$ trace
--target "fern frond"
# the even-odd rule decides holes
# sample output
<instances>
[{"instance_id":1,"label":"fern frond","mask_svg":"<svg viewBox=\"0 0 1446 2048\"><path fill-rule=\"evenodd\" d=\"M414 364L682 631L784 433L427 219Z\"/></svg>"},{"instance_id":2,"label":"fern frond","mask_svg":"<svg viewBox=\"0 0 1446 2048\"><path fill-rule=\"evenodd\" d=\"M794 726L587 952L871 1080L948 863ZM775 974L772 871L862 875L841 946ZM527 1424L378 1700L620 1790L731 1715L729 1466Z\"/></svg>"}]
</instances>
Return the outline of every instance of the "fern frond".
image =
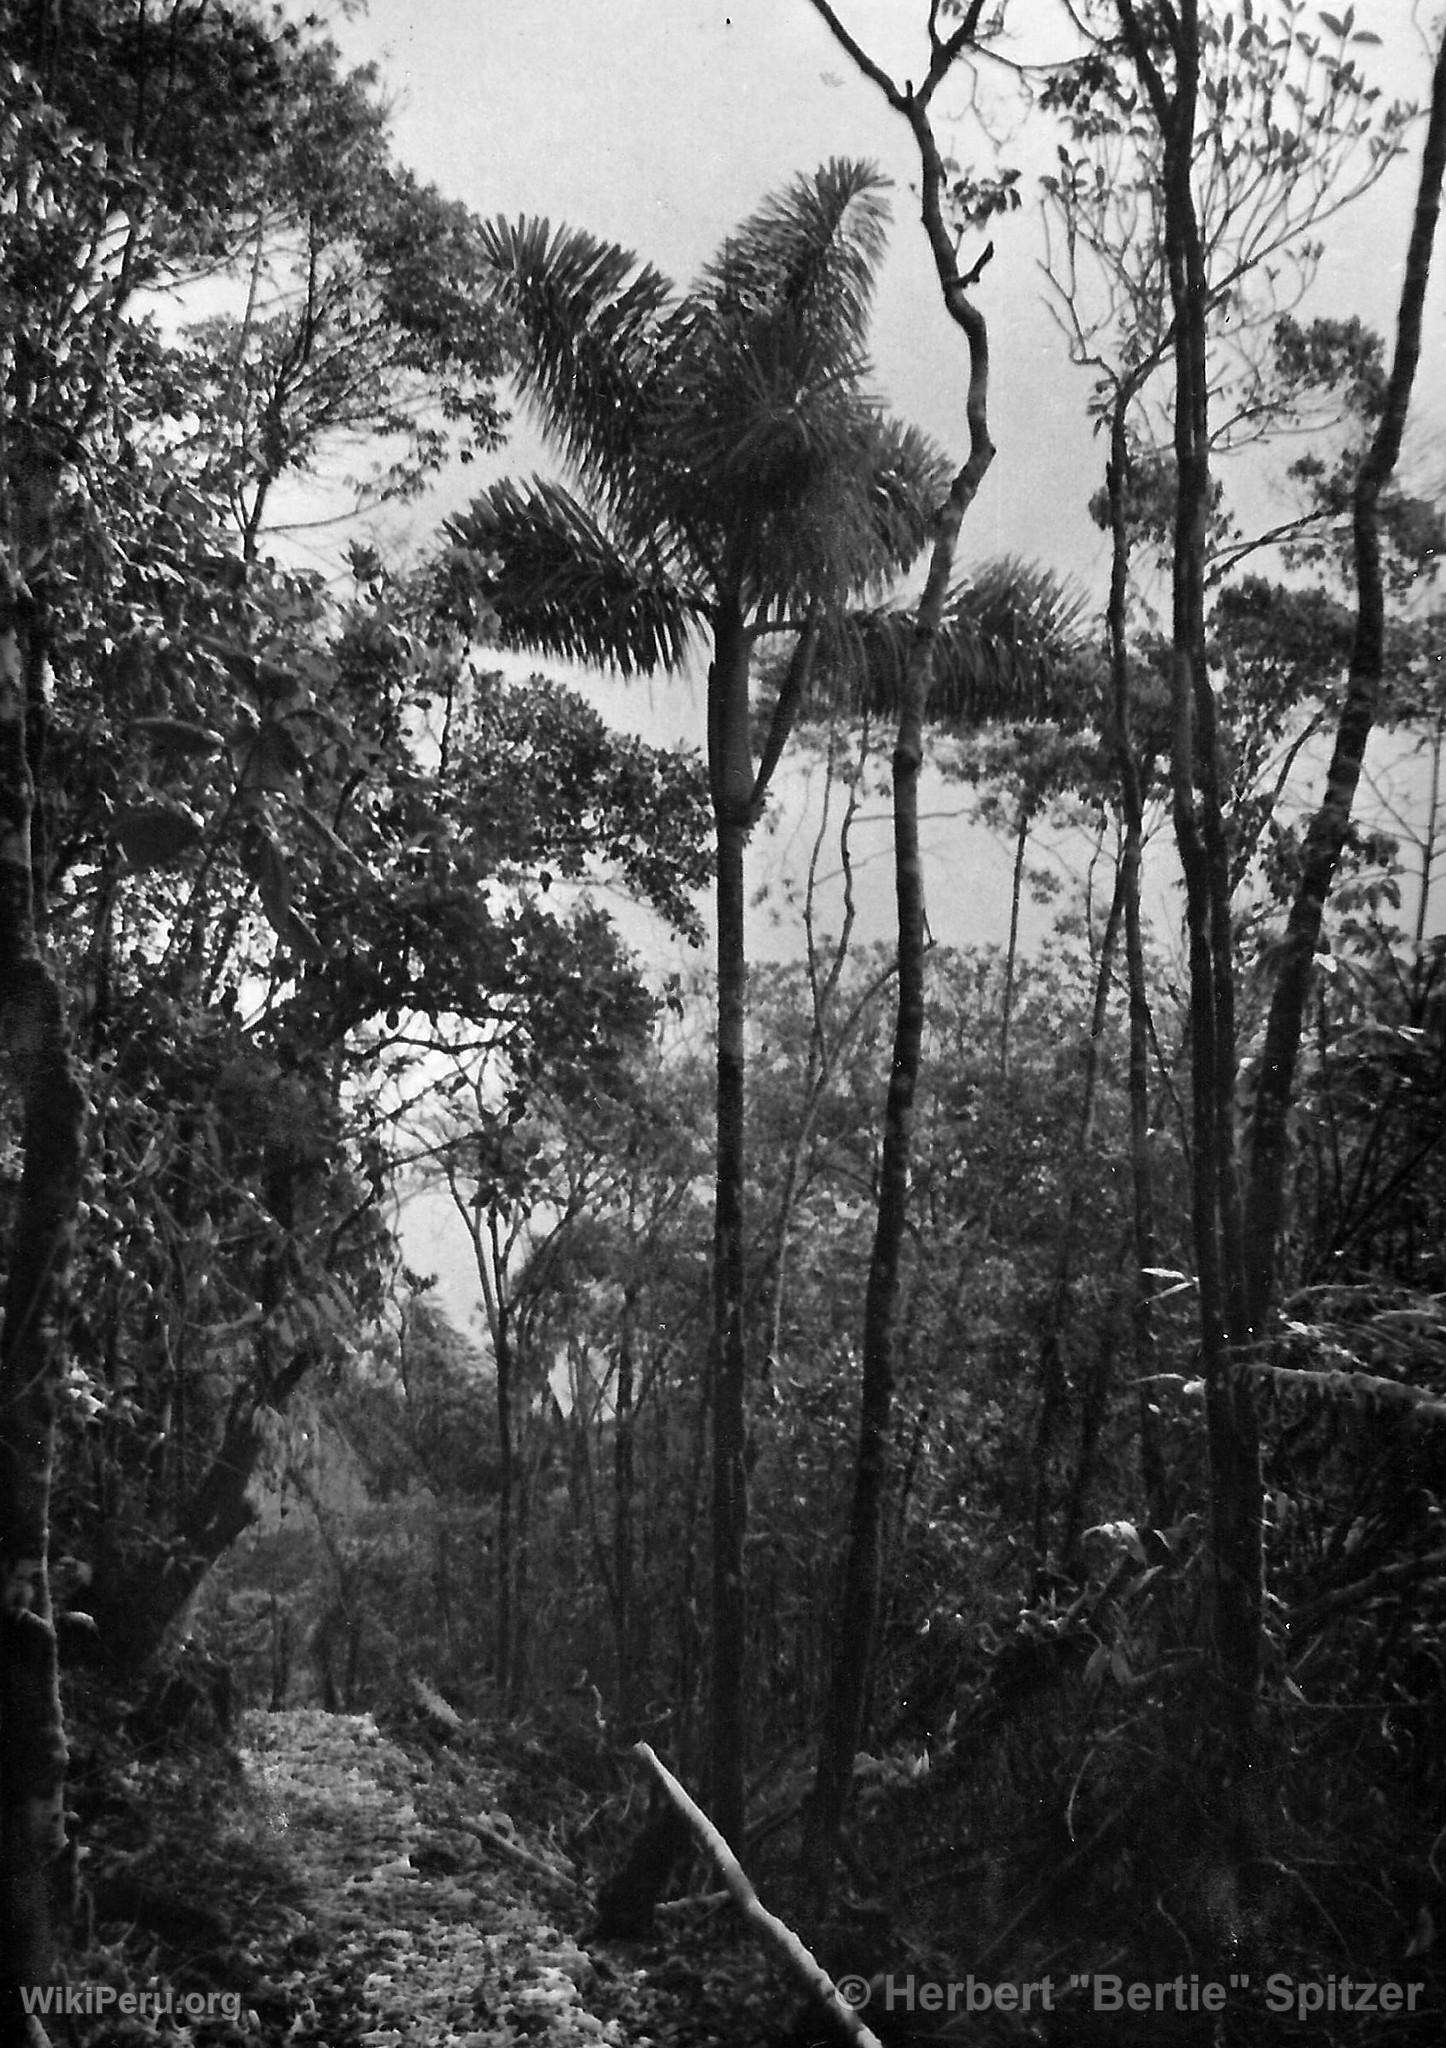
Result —
<instances>
[{"instance_id":1,"label":"fern frond","mask_svg":"<svg viewBox=\"0 0 1446 2048\"><path fill-rule=\"evenodd\" d=\"M1261 1361L1246 1361L1242 1368L1256 1378L1269 1380L1278 1392L1288 1392L1306 1388L1327 1399L1344 1401L1362 1407L1394 1410L1410 1420L1429 1423L1446 1422L1446 1398L1423 1387L1358 1370L1283 1366Z\"/></svg>"}]
</instances>

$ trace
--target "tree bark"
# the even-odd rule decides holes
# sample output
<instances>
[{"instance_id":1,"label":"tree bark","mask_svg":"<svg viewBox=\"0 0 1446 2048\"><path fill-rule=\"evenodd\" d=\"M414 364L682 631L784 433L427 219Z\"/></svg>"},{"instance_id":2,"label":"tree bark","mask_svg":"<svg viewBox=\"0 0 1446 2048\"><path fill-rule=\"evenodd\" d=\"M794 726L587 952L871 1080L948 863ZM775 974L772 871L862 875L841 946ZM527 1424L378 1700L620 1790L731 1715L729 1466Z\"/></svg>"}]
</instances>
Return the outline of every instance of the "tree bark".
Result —
<instances>
[{"instance_id":1,"label":"tree bark","mask_svg":"<svg viewBox=\"0 0 1446 2048\"><path fill-rule=\"evenodd\" d=\"M641 1677L638 1639L635 1618L635 1431L636 1427L634 1337L637 1282L630 1277L624 1289L618 1348L614 1434L613 1581L617 1675L618 1722L624 1739L633 1738L642 1701L639 1692ZM636 1183L635 1173L630 1185L630 1208Z\"/></svg>"},{"instance_id":2,"label":"tree bark","mask_svg":"<svg viewBox=\"0 0 1446 2048\"><path fill-rule=\"evenodd\" d=\"M970 365L965 406L970 449L936 518L928 575L916 613L903 682L893 763L895 878L898 931L898 970L893 1060L886 1102L878 1206L866 1293L858 1442L842 1590L815 1781L805 1822L804 1873L817 1899L825 1893L844 1816L863 1725L880 1598L883 1522L889 1476L901 1256L907 1219L914 1104L922 1047L926 939L918 812L924 709L962 521L994 457L987 415L989 368L988 327L967 292L978 274L962 277L941 208L946 176L929 115L930 99L977 25L976 7L947 44L939 44L922 88L901 90L863 54L822 0L814 4L840 43L910 124L920 158L922 218L948 313L965 335Z\"/></svg>"},{"instance_id":3,"label":"tree bark","mask_svg":"<svg viewBox=\"0 0 1446 2048\"><path fill-rule=\"evenodd\" d=\"M749 640L736 606L722 605L716 618L714 658L709 678L709 766L717 851L716 896L716 1141L712 1336L710 1349L711 1489L710 1801L717 1825L727 1841L741 1844L744 1824L746 1609L744 1550L746 1533L745 1122L746 907L744 861L754 791L749 726Z\"/></svg>"},{"instance_id":4,"label":"tree bark","mask_svg":"<svg viewBox=\"0 0 1446 2048\"><path fill-rule=\"evenodd\" d=\"M1151 1017L1145 963L1141 900L1145 805L1144 779L1133 729L1133 683L1127 639L1130 542L1127 514L1128 452L1127 417L1142 372L1122 383L1112 408L1110 457L1106 477L1111 539L1111 572L1107 616L1111 686L1110 735L1118 772L1124 828L1120 879L1124 909L1129 1028L1128 1085L1134 1279L1131 1306L1131 1349L1137 1388L1140 1471L1148 1515L1154 1527L1165 1526L1169 1518L1167 1483L1152 1391L1154 1364L1153 1275L1158 1264L1149 1107Z\"/></svg>"},{"instance_id":5,"label":"tree bark","mask_svg":"<svg viewBox=\"0 0 1446 2048\"><path fill-rule=\"evenodd\" d=\"M799 635L757 768L753 760L750 712L750 664L754 637L738 597L723 597L716 608L708 696L709 777L716 837L717 1003L716 1136L713 1305L709 1384L712 1427L711 1556L710 1797L716 1824L727 1840L741 1843L745 1819L746 1691L748 1624L745 1570L747 1413L746 1259L744 1231L746 1154L745 1119L747 960L744 858L749 834L762 812L768 787L808 683L819 638L817 617L811 615Z\"/></svg>"},{"instance_id":6,"label":"tree bark","mask_svg":"<svg viewBox=\"0 0 1446 2048\"><path fill-rule=\"evenodd\" d=\"M1185 885L1190 984L1192 1221L1210 1469L1213 1666L1227 1782L1240 1782L1250 1768L1260 1671L1263 1600L1262 1486L1255 1402L1238 1350L1245 1338L1242 1231L1235 1145L1236 1038L1233 933L1215 702L1206 667L1205 578L1210 488L1207 315L1210 294L1192 180L1201 57L1198 0L1183 0L1169 20L1175 76L1168 86L1131 0L1117 0L1125 41L1162 133L1166 255L1173 320L1175 466L1177 486L1172 572L1172 812Z\"/></svg>"},{"instance_id":7,"label":"tree bark","mask_svg":"<svg viewBox=\"0 0 1446 2048\"><path fill-rule=\"evenodd\" d=\"M1068 1409L1070 1388L1064 1344L1075 1295L1075 1261L1086 1203L1086 1179L1095 1126L1102 1046L1128 879L1123 863L1118 873L1101 941L1095 979L1081 1104L1066 1210L1060 1231L1054 1278L1039 1340L1040 1405L1035 1435L1034 1503L1032 1537L1036 1575L1049 1563L1054 1468L1057 1448ZM1081 1417L1082 1431L1088 1439L1099 1421L1086 1410Z\"/></svg>"},{"instance_id":8,"label":"tree bark","mask_svg":"<svg viewBox=\"0 0 1446 2048\"><path fill-rule=\"evenodd\" d=\"M81 1190L86 1098L75 1068L61 988L41 948L32 841L36 804L31 758L35 715L44 698L46 647L38 564L22 564L15 534L7 530L0 560L0 1036L19 1107L21 1174L9 1244L0 1349L0 2026L6 2039L44 2041L44 2031L19 2010L19 1987L54 1980L64 1900L66 1746L48 1569L57 1398L64 1364L64 1292ZM49 469L31 480L43 489Z\"/></svg>"},{"instance_id":9,"label":"tree bark","mask_svg":"<svg viewBox=\"0 0 1446 2048\"><path fill-rule=\"evenodd\" d=\"M1011 1029L1018 968L1018 945L1023 879L1032 813L1028 801L1022 798L1016 824L1014 859L1012 863L1010 913L1001 1010L998 1063L1001 1082L1007 1081L1011 1046Z\"/></svg>"},{"instance_id":10,"label":"tree bark","mask_svg":"<svg viewBox=\"0 0 1446 2048\"><path fill-rule=\"evenodd\" d=\"M1305 835L1301 871L1278 958L1250 1132L1248 1199L1247 1320L1257 1340L1265 1333L1275 1285L1279 1243L1284 1221L1288 1118L1303 1025L1326 903L1348 834L1366 748L1375 722L1385 666L1385 610L1379 502L1398 461L1421 351L1423 315L1446 165L1446 42L1444 37L1434 67L1430 109L1397 320L1395 350L1382 414L1358 475L1353 506L1357 615L1347 688L1321 802Z\"/></svg>"},{"instance_id":11,"label":"tree bark","mask_svg":"<svg viewBox=\"0 0 1446 2048\"><path fill-rule=\"evenodd\" d=\"M500 1698L509 1701L514 1683L514 1510L516 1487L514 1429L513 1359L508 1303L499 1301L494 1347L499 1466L496 1534L497 1550L495 1577L496 1623L494 1674Z\"/></svg>"}]
</instances>

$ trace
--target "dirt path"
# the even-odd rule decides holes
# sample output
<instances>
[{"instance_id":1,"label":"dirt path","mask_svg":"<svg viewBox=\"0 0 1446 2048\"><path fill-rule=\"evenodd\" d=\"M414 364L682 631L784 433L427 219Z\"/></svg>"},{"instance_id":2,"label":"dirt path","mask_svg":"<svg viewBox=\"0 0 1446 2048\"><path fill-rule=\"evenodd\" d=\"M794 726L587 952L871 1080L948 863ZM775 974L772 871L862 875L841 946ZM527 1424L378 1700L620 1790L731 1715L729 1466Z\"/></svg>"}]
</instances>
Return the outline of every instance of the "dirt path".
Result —
<instances>
[{"instance_id":1,"label":"dirt path","mask_svg":"<svg viewBox=\"0 0 1446 2048\"><path fill-rule=\"evenodd\" d=\"M533 2048L645 2048L648 2037L592 2010L596 2001L617 2014L621 1987L614 1978L607 1986L563 1926L579 1924L583 1901L565 1861L549 1842L522 1838L502 1806L502 1778L481 1762L440 1757L432 1766L382 1737L371 1717L304 1711L248 1715L242 1727L242 1758L259 1822L293 1869L308 1905L294 1913L283 1978L272 1983L291 2008L287 2042L330 2048L507 2048L526 2042Z\"/></svg>"}]
</instances>

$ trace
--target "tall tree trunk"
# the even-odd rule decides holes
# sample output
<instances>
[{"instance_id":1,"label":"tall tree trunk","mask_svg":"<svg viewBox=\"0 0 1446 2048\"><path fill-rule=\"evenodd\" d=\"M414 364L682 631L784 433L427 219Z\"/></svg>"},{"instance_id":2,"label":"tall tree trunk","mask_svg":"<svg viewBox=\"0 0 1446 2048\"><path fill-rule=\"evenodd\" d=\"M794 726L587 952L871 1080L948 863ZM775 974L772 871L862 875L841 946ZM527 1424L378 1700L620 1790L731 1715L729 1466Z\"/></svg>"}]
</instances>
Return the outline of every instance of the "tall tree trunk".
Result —
<instances>
[{"instance_id":1,"label":"tall tree trunk","mask_svg":"<svg viewBox=\"0 0 1446 2048\"><path fill-rule=\"evenodd\" d=\"M898 978L893 1061L886 1103L878 1205L866 1294L858 1443L841 1600L833 1642L832 1671L815 1781L806 1819L803 1857L806 1881L821 1900L834 1861L862 1730L878 1619L884 1515L889 1474L901 1255L907 1218L914 1103L920 1064L924 1007L925 930L923 880L918 828L918 783L922 760L924 708L961 525L995 454L988 427L989 350L986 323L967 294L988 254L968 277L961 275L941 206L946 174L928 113L932 95L974 33L980 9L972 6L956 35L937 47L923 87L901 90L854 43L824 0L813 2L835 37L910 124L920 159L922 218L947 311L966 337L969 365L966 408L970 449L937 516L926 583L918 605L904 676L893 765L895 877L898 930Z\"/></svg>"},{"instance_id":2,"label":"tall tree trunk","mask_svg":"<svg viewBox=\"0 0 1446 2048\"><path fill-rule=\"evenodd\" d=\"M750 729L749 677L751 641L739 602L722 597L714 616L714 652L708 679L708 764L716 850L716 1114L712 1309L707 1384L710 1472L710 1627L708 1681L708 1805L715 1824L728 1844L740 1850L744 1841L748 1616L745 1573L747 1384L745 1219L745 1029L747 982L745 857L747 842L805 676L817 635L807 635L808 653L785 686L767 752L755 776ZM688 1845L688 1832L666 1800L655 1807L644 1830L599 1894L599 1928L619 1938L641 1934L651 1926L654 1905Z\"/></svg>"},{"instance_id":3,"label":"tall tree trunk","mask_svg":"<svg viewBox=\"0 0 1446 2048\"><path fill-rule=\"evenodd\" d=\"M1255 1402L1237 1350L1245 1338L1242 1230L1235 1147L1236 1032L1231 904L1215 702L1206 664L1204 596L1210 490L1207 314L1210 294L1192 180L1198 110L1201 54L1198 0L1182 0L1170 31L1174 46L1173 87L1165 82L1132 0L1118 0L1125 40L1162 132L1166 254L1173 319L1175 469L1177 489L1172 572L1172 810L1185 887L1190 981L1192 1221L1210 1469L1213 1666L1216 1696L1211 1726L1223 1735L1222 1765L1227 1786L1245 1783L1253 1759L1263 1614L1262 1484Z\"/></svg>"},{"instance_id":4,"label":"tall tree trunk","mask_svg":"<svg viewBox=\"0 0 1446 2048\"><path fill-rule=\"evenodd\" d=\"M1446 760L1446 711L1438 711L1431 742L1431 773L1427 820L1421 844L1418 900L1414 928L1414 941L1418 956L1417 971L1419 975L1419 957L1427 935L1432 885L1432 872L1441 806L1443 764Z\"/></svg>"},{"instance_id":5,"label":"tall tree trunk","mask_svg":"<svg viewBox=\"0 0 1446 2048\"><path fill-rule=\"evenodd\" d=\"M1024 871L1032 812L1027 801L1022 798L1016 824L1015 847L1012 865L1010 914L1001 1009L998 1061L1001 1082L1008 1078L1011 1043L1011 1030L1017 978L1019 929Z\"/></svg>"},{"instance_id":6,"label":"tall tree trunk","mask_svg":"<svg viewBox=\"0 0 1446 2048\"><path fill-rule=\"evenodd\" d=\"M1086 1512L1097 1475L1101 1437L1108 1408L1119 1342L1120 1295L1118 1291L1104 1309L1097 1334L1093 1368L1085 1378L1080 1405L1080 1431L1078 1455L1063 1504L1059 1542L1060 1566L1066 1577L1082 1583L1087 1570L1083 1546Z\"/></svg>"},{"instance_id":7,"label":"tall tree trunk","mask_svg":"<svg viewBox=\"0 0 1446 2048\"><path fill-rule=\"evenodd\" d=\"M510 1698L514 1682L514 1520L516 1451L514 1439L513 1358L506 1303L500 1307L494 1350L499 1465L496 1534L497 1552L495 1578L496 1624L494 1675L500 1698L505 1702Z\"/></svg>"},{"instance_id":8,"label":"tall tree trunk","mask_svg":"<svg viewBox=\"0 0 1446 2048\"><path fill-rule=\"evenodd\" d=\"M850 951L856 917L851 832L858 813L863 773L871 748L869 725L865 722L854 773L850 778L838 835L840 870L843 880L843 911L840 928L822 972L815 916L819 861L828 830L837 751L837 727L830 730L822 815L809 860L803 911L811 1001L811 1020L801 1103L784 1162L764 1283L767 1306L767 1372L771 1375L781 1363L793 1219L803 1180L804 1160L829 1088L840 1049L861 1022L874 997L892 976L892 966L875 976L844 1018L834 1023L834 1001Z\"/></svg>"},{"instance_id":9,"label":"tall tree trunk","mask_svg":"<svg viewBox=\"0 0 1446 2048\"><path fill-rule=\"evenodd\" d=\"M747 1617L744 1554L746 1530L745 1137L746 906L744 864L753 782L748 723L749 642L737 609L720 609L709 693L710 768L717 851L716 895L717 955L716 1145L712 1338L710 1350L711 1494L710 1810L726 1841L743 1847Z\"/></svg>"},{"instance_id":10,"label":"tall tree trunk","mask_svg":"<svg viewBox=\"0 0 1446 2048\"><path fill-rule=\"evenodd\" d=\"M493 1677L502 1700L508 1700L514 1681L515 1500L517 1458L515 1436L515 1359L507 1261L497 1211L479 1198L470 1204L461 1199L456 1181L448 1178L454 1202L469 1226L494 1359L496 1420L498 1436Z\"/></svg>"},{"instance_id":11,"label":"tall tree trunk","mask_svg":"<svg viewBox=\"0 0 1446 2048\"><path fill-rule=\"evenodd\" d=\"M0 1343L0 2030L6 2039L44 2041L44 2032L19 2009L20 1986L54 1980L63 1907L65 1740L48 1570L57 1394L63 1368L64 1287L82 1182L85 1095L75 1069L61 988L41 948L32 837L36 806L32 763L45 689L46 643L37 563L22 562L12 505L6 505L0 567L0 1036L19 1110L20 1182L10 1235ZM18 530L49 532L49 505L31 505ZM53 471L44 465L28 481L37 492L53 487Z\"/></svg>"},{"instance_id":12,"label":"tall tree trunk","mask_svg":"<svg viewBox=\"0 0 1446 2048\"><path fill-rule=\"evenodd\" d=\"M1158 1259L1149 1099L1151 1022L1145 964L1140 895L1144 830L1137 817L1127 820L1124 860L1126 877L1126 959L1129 1011L1128 1087L1134 1272L1131 1317L1131 1347L1138 1402L1139 1465L1147 1513L1153 1526L1163 1527L1170 1521L1172 1505L1161 1443L1153 1380L1156 1369L1154 1291Z\"/></svg>"},{"instance_id":13,"label":"tall tree trunk","mask_svg":"<svg viewBox=\"0 0 1446 2048\"><path fill-rule=\"evenodd\" d=\"M842 1595L835 1625L831 1684L810 1811L806 1849L810 1878L820 1894L826 1885L859 1747L881 1582L883 1520L889 1475L901 1254L907 1217L914 1100L921 1058L926 950L923 880L918 824L918 784L922 761L923 710L938 618L927 626L922 608L915 655L909 662L893 760L895 878L898 931L896 1020L890 1081L886 1103L876 1224L866 1290L859 1428ZM944 555L945 578L954 549L940 538L934 556Z\"/></svg>"},{"instance_id":14,"label":"tall tree trunk","mask_svg":"<svg viewBox=\"0 0 1446 2048\"><path fill-rule=\"evenodd\" d=\"M747 1378L745 1215L745 1031L747 984L745 853L750 832L761 815L769 785L809 681L819 638L818 617L812 613L799 634L755 770L750 717L750 666L753 637L737 598L723 598L717 607L708 699L709 776L716 836L717 1054L713 1323L710 1356L712 1480L710 1743L711 1816L727 1841L743 1846L748 1624L745 1570Z\"/></svg>"},{"instance_id":15,"label":"tall tree trunk","mask_svg":"<svg viewBox=\"0 0 1446 2048\"><path fill-rule=\"evenodd\" d=\"M509 1652L509 1683L503 1699L510 1716L519 1712L529 1690L531 1659L531 1520L535 1482L546 1442L540 1442L536 1459L528 1460L524 1421L520 1417L516 1398L518 1349L512 1346L514 1437L524 1436L520 1452L514 1443L514 1478L511 1551L512 1567L509 1595L511 1626Z\"/></svg>"},{"instance_id":16,"label":"tall tree trunk","mask_svg":"<svg viewBox=\"0 0 1446 2048\"><path fill-rule=\"evenodd\" d=\"M1430 109L1397 320L1395 350L1382 413L1357 479L1352 514L1358 608L1349 677L1323 797L1305 835L1300 876L1279 955L1250 1133L1247 1314L1252 1333L1263 1336L1271 1306L1285 1202L1288 1117L1312 971L1326 904L1348 833L1366 749L1376 717L1385 663L1385 610L1379 502L1398 460L1421 351L1423 314L1446 165L1446 42L1444 37L1434 67Z\"/></svg>"},{"instance_id":17,"label":"tall tree trunk","mask_svg":"<svg viewBox=\"0 0 1446 2048\"><path fill-rule=\"evenodd\" d=\"M1055 1455L1068 1405L1070 1388L1065 1356L1065 1333L1072 1318L1076 1255L1085 1207L1088 1166L1094 1134L1103 1042L1128 877L1122 863L1117 874L1096 968L1084 1081L1066 1211L1060 1231L1055 1273L1038 1346L1040 1405L1035 1437L1034 1506L1032 1537L1036 1575L1048 1564ZM1082 1415L1082 1427L1087 1435L1096 1419Z\"/></svg>"},{"instance_id":18,"label":"tall tree trunk","mask_svg":"<svg viewBox=\"0 0 1446 2048\"><path fill-rule=\"evenodd\" d=\"M643 1678L640 1634L636 1615L637 1519L636 1442L637 1422L637 1379L636 1368L637 1304L641 1283L637 1267L627 1273L622 1292L617 1351L613 1448L613 1542L612 1595L614 1617L617 1717L621 1741L637 1740ZM630 1126L627 1144L627 1241L631 1257L637 1257L640 1130L636 1114Z\"/></svg>"},{"instance_id":19,"label":"tall tree trunk","mask_svg":"<svg viewBox=\"0 0 1446 2048\"><path fill-rule=\"evenodd\" d=\"M1121 383L1112 408L1110 456L1106 479L1112 549L1107 619L1111 681L1110 734L1119 780L1124 828L1120 875L1124 909L1129 1028L1128 1087L1134 1271L1131 1310L1131 1348L1137 1392L1140 1473L1149 1521L1158 1528L1169 1520L1167 1486L1153 1391L1154 1355L1153 1277L1158 1264L1149 1104L1151 1018L1145 965L1141 899L1145 805L1144 780L1133 729L1133 682L1127 641L1130 544L1127 511L1128 462L1128 411L1149 364Z\"/></svg>"}]
</instances>

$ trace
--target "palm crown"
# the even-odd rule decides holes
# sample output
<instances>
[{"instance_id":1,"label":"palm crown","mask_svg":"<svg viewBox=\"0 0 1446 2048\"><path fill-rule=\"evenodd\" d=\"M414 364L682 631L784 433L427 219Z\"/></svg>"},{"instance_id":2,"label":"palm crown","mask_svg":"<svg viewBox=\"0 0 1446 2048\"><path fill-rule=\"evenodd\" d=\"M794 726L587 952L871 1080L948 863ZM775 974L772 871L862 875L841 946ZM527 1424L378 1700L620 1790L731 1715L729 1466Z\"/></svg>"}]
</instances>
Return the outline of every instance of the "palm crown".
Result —
<instances>
[{"instance_id":1,"label":"palm crown","mask_svg":"<svg viewBox=\"0 0 1446 2048\"><path fill-rule=\"evenodd\" d=\"M505 639L567 657L605 662L627 673L679 664L694 630L735 620L750 636L821 613L887 584L919 550L947 478L942 457L920 433L890 418L868 388L867 328L888 215L884 181L870 164L835 161L769 199L729 238L686 296L658 271L616 246L536 220L492 227L488 244L506 303L522 331L519 383L541 424L569 463L574 489L541 479L494 484L452 527L453 538L492 557L496 567L489 593Z\"/></svg>"}]
</instances>

